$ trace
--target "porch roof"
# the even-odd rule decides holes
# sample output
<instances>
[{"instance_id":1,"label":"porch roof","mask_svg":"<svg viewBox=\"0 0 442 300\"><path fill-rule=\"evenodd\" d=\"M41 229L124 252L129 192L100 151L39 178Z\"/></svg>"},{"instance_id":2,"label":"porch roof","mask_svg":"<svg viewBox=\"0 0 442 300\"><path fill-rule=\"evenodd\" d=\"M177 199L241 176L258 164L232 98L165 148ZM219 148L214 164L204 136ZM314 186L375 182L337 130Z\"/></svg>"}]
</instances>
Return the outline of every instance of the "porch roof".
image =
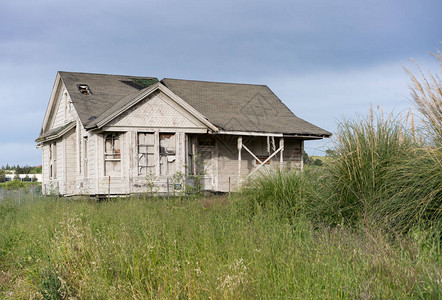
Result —
<instances>
[{"instance_id":1,"label":"porch roof","mask_svg":"<svg viewBox=\"0 0 442 300\"><path fill-rule=\"evenodd\" d=\"M167 87L202 114L213 124L225 131L238 132L248 132L279 133L298 136L307 136L330 137L331 133L308 122L296 116L272 91L268 86L263 85L228 83L172 79L165 78L161 82Z\"/></svg>"}]
</instances>

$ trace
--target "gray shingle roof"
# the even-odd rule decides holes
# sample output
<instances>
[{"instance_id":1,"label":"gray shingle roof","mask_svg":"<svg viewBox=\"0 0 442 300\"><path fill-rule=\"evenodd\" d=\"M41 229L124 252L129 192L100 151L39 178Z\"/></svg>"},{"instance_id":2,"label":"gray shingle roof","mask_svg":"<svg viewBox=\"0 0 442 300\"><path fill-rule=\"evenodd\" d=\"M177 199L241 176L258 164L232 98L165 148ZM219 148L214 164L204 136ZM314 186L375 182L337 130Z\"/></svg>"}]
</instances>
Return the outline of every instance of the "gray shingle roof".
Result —
<instances>
[{"instance_id":1,"label":"gray shingle roof","mask_svg":"<svg viewBox=\"0 0 442 300\"><path fill-rule=\"evenodd\" d=\"M61 78L66 87L77 112L83 125L88 128L95 124L95 120L106 112L114 105L123 98L131 98L131 95L135 96L140 93L140 89L144 87L136 83L139 80L154 80L159 81L154 77L145 77L118 75L65 72L59 71ZM80 93L78 87L81 83L88 86L91 93L90 95L85 95Z\"/></svg>"},{"instance_id":2,"label":"gray shingle roof","mask_svg":"<svg viewBox=\"0 0 442 300\"><path fill-rule=\"evenodd\" d=\"M229 131L266 132L325 137L330 136L330 133L314 125L295 116L267 86L261 85L226 83L171 79L164 79L160 82L207 118L209 122L224 130ZM125 104L129 102L142 92L146 87L142 84L157 81L156 77L144 77L117 75L65 72L59 72L62 80L66 87L82 123L87 128L92 128L101 120L105 119ZM91 94L87 95L80 93L78 86L84 84L88 86Z\"/></svg>"},{"instance_id":3,"label":"gray shingle roof","mask_svg":"<svg viewBox=\"0 0 442 300\"><path fill-rule=\"evenodd\" d=\"M294 115L280 99L265 85L240 84L171 79L165 78L161 82L167 87L202 114L213 124L227 131L246 131L280 133L301 135L330 136L330 133Z\"/></svg>"}]
</instances>

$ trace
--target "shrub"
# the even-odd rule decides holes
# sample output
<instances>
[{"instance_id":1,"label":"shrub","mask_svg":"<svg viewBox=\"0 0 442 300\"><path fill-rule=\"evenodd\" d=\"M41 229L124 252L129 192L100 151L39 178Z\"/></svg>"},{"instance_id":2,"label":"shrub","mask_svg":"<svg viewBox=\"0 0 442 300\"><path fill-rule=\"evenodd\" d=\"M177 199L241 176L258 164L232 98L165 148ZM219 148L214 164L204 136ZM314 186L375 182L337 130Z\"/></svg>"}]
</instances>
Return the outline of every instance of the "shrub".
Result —
<instances>
[{"instance_id":1,"label":"shrub","mask_svg":"<svg viewBox=\"0 0 442 300\"><path fill-rule=\"evenodd\" d=\"M323 166L323 161L320 159L316 159L313 161L313 165L318 166Z\"/></svg>"},{"instance_id":2,"label":"shrub","mask_svg":"<svg viewBox=\"0 0 442 300\"><path fill-rule=\"evenodd\" d=\"M5 188L8 190L17 190L24 187L25 185L22 181L15 179L6 183Z\"/></svg>"}]
</instances>

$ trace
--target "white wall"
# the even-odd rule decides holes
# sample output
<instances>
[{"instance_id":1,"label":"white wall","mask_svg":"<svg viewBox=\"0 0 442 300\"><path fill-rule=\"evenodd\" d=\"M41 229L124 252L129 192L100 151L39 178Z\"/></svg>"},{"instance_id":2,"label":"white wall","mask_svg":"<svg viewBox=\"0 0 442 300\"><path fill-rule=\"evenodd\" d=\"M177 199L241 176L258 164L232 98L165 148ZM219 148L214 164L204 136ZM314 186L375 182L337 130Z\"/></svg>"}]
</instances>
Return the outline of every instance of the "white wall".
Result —
<instances>
[{"instance_id":1,"label":"white wall","mask_svg":"<svg viewBox=\"0 0 442 300\"><path fill-rule=\"evenodd\" d=\"M41 174L19 174L17 175L21 178L19 179L22 180L27 176L32 179L35 176L37 178L37 182L42 182L43 175ZM9 181L13 180L16 175L14 174L5 174L5 176L7 179Z\"/></svg>"}]
</instances>

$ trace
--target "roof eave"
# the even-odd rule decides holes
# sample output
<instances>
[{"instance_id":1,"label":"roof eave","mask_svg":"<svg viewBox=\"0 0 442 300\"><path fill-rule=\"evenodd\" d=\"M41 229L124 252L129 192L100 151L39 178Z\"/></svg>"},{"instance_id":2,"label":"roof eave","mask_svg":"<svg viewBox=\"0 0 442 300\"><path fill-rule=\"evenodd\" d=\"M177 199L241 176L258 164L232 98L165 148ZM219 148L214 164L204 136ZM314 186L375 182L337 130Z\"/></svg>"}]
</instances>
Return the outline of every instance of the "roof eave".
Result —
<instances>
[{"instance_id":1,"label":"roof eave","mask_svg":"<svg viewBox=\"0 0 442 300\"><path fill-rule=\"evenodd\" d=\"M332 134L331 133L325 134L317 134L295 133L284 133L270 132L248 131L241 131L223 130L219 130L216 134L233 135L254 136L264 136L285 137L292 137L306 139L319 139L328 138L332 136Z\"/></svg>"},{"instance_id":2,"label":"roof eave","mask_svg":"<svg viewBox=\"0 0 442 300\"><path fill-rule=\"evenodd\" d=\"M76 126L76 122L74 121L72 121L64 126L67 126L58 132L48 136L44 136L42 135L35 140L35 141L37 144L41 144L41 143L57 139L61 137Z\"/></svg>"}]
</instances>

